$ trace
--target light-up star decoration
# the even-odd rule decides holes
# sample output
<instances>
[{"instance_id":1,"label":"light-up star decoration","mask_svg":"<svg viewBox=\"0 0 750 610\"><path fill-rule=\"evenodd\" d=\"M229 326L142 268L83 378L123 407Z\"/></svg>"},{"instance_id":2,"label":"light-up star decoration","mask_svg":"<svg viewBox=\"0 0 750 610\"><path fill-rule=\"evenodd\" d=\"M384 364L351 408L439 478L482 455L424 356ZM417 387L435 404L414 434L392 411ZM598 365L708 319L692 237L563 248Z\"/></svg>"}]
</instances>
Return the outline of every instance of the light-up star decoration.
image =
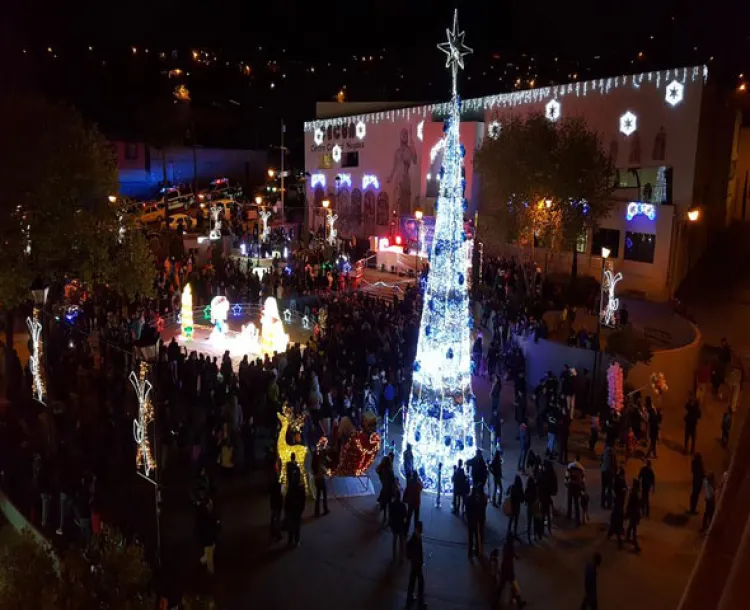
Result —
<instances>
[{"instance_id":1,"label":"light-up star decoration","mask_svg":"<svg viewBox=\"0 0 750 610\"><path fill-rule=\"evenodd\" d=\"M153 386L147 378L149 367L148 363L142 362L140 366L139 376L134 371L130 374L129 378L135 390L139 406L138 416L133 422L133 436L137 445L136 464L137 469L143 468L146 477L150 477L151 471L156 469L156 463L153 455L148 437L148 425L154 420L154 411L149 396Z\"/></svg>"},{"instance_id":2,"label":"light-up star decoration","mask_svg":"<svg viewBox=\"0 0 750 610\"><path fill-rule=\"evenodd\" d=\"M684 97L684 85L676 80L674 80L666 86L666 90L665 99L667 103L674 107L682 101Z\"/></svg>"},{"instance_id":3,"label":"light-up star decoration","mask_svg":"<svg viewBox=\"0 0 750 610\"><path fill-rule=\"evenodd\" d=\"M636 115L629 111L626 111L620 118L620 130L624 135L629 136L636 131L637 127L637 119Z\"/></svg>"},{"instance_id":4,"label":"light-up star decoration","mask_svg":"<svg viewBox=\"0 0 750 610\"><path fill-rule=\"evenodd\" d=\"M473 50L464 44L465 32L458 32L458 14L456 8L454 15L453 30L446 29L447 42L437 44L438 49L446 54L446 62L445 66L453 68L454 76L457 68L463 69L464 65L463 56L473 53Z\"/></svg>"},{"instance_id":5,"label":"light-up star decoration","mask_svg":"<svg viewBox=\"0 0 750 610\"><path fill-rule=\"evenodd\" d=\"M601 311L601 316L603 324L607 326L611 324L619 307L619 299L615 297L615 292L616 284L623 279L623 275L619 272L615 275L611 269L607 269L604 273L604 285L605 289L608 293L608 298L606 306Z\"/></svg>"},{"instance_id":6,"label":"light-up star decoration","mask_svg":"<svg viewBox=\"0 0 750 610\"><path fill-rule=\"evenodd\" d=\"M561 111L561 104L557 100L553 99L546 104L545 109L545 116L548 120L553 122L557 121L560 117Z\"/></svg>"},{"instance_id":7,"label":"light-up star decoration","mask_svg":"<svg viewBox=\"0 0 750 610\"><path fill-rule=\"evenodd\" d=\"M232 307L232 312L233 316L237 317L241 315L242 313L242 306L239 304L234 304Z\"/></svg>"},{"instance_id":8,"label":"light-up star decoration","mask_svg":"<svg viewBox=\"0 0 750 610\"><path fill-rule=\"evenodd\" d=\"M283 313L285 323L291 323L292 316L292 312L287 308Z\"/></svg>"}]
</instances>

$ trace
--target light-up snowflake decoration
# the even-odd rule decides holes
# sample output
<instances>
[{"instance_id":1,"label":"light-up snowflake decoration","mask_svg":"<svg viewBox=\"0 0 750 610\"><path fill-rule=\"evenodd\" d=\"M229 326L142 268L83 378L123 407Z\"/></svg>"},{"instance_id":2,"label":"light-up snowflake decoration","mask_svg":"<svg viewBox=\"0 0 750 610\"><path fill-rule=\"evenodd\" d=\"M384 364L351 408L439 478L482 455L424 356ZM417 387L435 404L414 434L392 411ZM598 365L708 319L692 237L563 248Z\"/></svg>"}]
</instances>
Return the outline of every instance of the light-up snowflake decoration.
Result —
<instances>
[{"instance_id":1,"label":"light-up snowflake decoration","mask_svg":"<svg viewBox=\"0 0 750 610\"><path fill-rule=\"evenodd\" d=\"M29 368L32 378L34 397L39 403L46 404L46 385L44 376L43 361L43 350L42 325L39 319L39 310L34 308L32 317L27 318L26 322L29 330L31 341L31 352L29 358Z\"/></svg>"},{"instance_id":2,"label":"light-up snowflake decoration","mask_svg":"<svg viewBox=\"0 0 750 610\"><path fill-rule=\"evenodd\" d=\"M356 125L355 130L355 132L357 139L362 140L365 138L366 134L366 126L364 122L363 121L359 121Z\"/></svg>"},{"instance_id":3,"label":"light-up snowflake decoration","mask_svg":"<svg viewBox=\"0 0 750 610\"><path fill-rule=\"evenodd\" d=\"M342 154L342 150L340 145L336 144L332 149L331 154L332 152L332 158L334 162L339 163L341 160Z\"/></svg>"},{"instance_id":4,"label":"light-up snowflake decoration","mask_svg":"<svg viewBox=\"0 0 750 610\"><path fill-rule=\"evenodd\" d=\"M150 477L151 473L157 466L153 454L148 436L148 426L154 419L154 412L150 397L150 393L153 386L147 378L150 365L141 361L139 375L131 371L129 378L136 392L136 396L139 404L138 415L133 422L133 435L137 446L136 461L136 467L139 471L142 467L146 477Z\"/></svg>"},{"instance_id":5,"label":"light-up snowflake decoration","mask_svg":"<svg viewBox=\"0 0 750 610\"><path fill-rule=\"evenodd\" d=\"M314 132L314 143L319 146L322 145L324 138L324 133L322 129L318 128L316 128Z\"/></svg>"},{"instance_id":6,"label":"light-up snowflake decoration","mask_svg":"<svg viewBox=\"0 0 750 610\"><path fill-rule=\"evenodd\" d=\"M552 98L545 106L545 116L548 120L552 121L556 121L560 118L561 112L561 104L556 100Z\"/></svg>"},{"instance_id":7,"label":"light-up snowflake decoration","mask_svg":"<svg viewBox=\"0 0 750 610\"><path fill-rule=\"evenodd\" d=\"M489 123L488 128L488 135L491 139L495 140L499 137L501 129L501 125L499 121L494 120Z\"/></svg>"},{"instance_id":8,"label":"light-up snowflake decoration","mask_svg":"<svg viewBox=\"0 0 750 610\"><path fill-rule=\"evenodd\" d=\"M682 101L684 97L684 85L676 80L674 80L666 86L665 99L667 103L674 107Z\"/></svg>"},{"instance_id":9,"label":"light-up snowflake decoration","mask_svg":"<svg viewBox=\"0 0 750 610\"><path fill-rule=\"evenodd\" d=\"M620 130L624 135L629 136L636 131L637 127L637 118L635 114L630 111L626 111L620 118L619 124L620 126Z\"/></svg>"}]
</instances>

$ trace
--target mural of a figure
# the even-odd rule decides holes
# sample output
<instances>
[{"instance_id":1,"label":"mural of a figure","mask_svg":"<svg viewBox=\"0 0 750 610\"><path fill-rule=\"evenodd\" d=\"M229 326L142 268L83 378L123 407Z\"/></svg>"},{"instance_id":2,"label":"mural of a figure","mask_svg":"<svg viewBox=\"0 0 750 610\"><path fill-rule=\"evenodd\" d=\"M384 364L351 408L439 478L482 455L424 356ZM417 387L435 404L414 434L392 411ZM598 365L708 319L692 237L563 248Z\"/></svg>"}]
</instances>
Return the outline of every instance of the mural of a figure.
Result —
<instances>
[{"instance_id":1,"label":"mural of a figure","mask_svg":"<svg viewBox=\"0 0 750 610\"><path fill-rule=\"evenodd\" d=\"M665 161L666 157L666 151L667 135L664 126L661 126L654 140L652 159L658 161Z\"/></svg>"},{"instance_id":2,"label":"mural of a figure","mask_svg":"<svg viewBox=\"0 0 750 610\"><path fill-rule=\"evenodd\" d=\"M412 198L411 175L410 170L412 165L416 164L417 160L417 155L413 136L409 128L402 128L400 131L400 142L398 147L394 153L393 164L391 172L387 179L387 183L395 185L393 194L396 208L401 215L411 215Z\"/></svg>"},{"instance_id":3,"label":"mural of a figure","mask_svg":"<svg viewBox=\"0 0 750 610\"><path fill-rule=\"evenodd\" d=\"M339 216L339 223L340 235L347 235L351 232L353 225L350 212L350 193L349 188L345 187L340 190L336 208Z\"/></svg>"},{"instance_id":4,"label":"mural of a figure","mask_svg":"<svg viewBox=\"0 0 750 610\"><path fill-rule=\"evenodd\" d=\"M615 166L617 167L618 158L619 154L619 143L617 139L613 138L610 143L609 154L610 158Z\"/></svg>"},{"instance_id":5,"label":"mural of a figure","mask_svg":"<svg viewBox=\"0 0 750 610\"><path fill-rule=\"evenodd\" d=\"M641 161L641 145L640 141L639 132L635 131L631 137L630 150L629 157L628 161L629 165L640 165Z\"/></svg>"},{"instance_id":6,"label":"mural of a figure","mask_svg":"<svg viewBox=\"0 0 750 610\"><path fill-rule=\"evenodd\" d=\"M377 198L377 226L388 226L389 218L389 198L387 193L381 191Z\"/></svg>"}]
</instances>

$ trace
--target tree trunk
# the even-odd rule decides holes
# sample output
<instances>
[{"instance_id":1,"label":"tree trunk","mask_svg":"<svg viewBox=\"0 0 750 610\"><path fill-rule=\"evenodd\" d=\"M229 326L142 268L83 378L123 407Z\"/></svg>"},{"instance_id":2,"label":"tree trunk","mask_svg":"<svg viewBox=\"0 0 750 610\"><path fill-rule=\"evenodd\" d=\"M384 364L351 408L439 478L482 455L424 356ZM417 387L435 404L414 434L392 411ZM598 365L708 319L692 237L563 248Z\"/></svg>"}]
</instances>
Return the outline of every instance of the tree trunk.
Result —
<instances>
[{"instance_id":1,"label":"tree trunk","mask_svg":"<svg viewBox=\"0 0 750 610\"><path fill-rule=\"evenodd\" d=\"M574 243L573 250L570 285L569 300L569 304L573 304L573 300L575 295L576 283L577 279L578 267L577 255L578 255L576 244Z\"/></svg>"}]
</instances>

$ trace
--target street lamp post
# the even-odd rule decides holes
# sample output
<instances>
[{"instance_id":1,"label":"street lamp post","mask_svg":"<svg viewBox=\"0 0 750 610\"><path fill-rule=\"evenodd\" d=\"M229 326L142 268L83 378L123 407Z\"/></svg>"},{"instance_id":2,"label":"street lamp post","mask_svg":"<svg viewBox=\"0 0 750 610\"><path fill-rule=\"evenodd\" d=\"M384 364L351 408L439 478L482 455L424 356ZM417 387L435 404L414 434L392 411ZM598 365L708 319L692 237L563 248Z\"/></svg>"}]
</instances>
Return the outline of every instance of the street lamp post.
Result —
<instances>
[{"instance_id":1,"label":"street lamp post","mask_svg":"<svg viewBox=\"0 0 750 610\"><path fill-rule=\"evenodd\" d=\"M420 208L415 211L415 217L417 221L417 237L415 253L415 278L418 278L419 274L419 259L421 248L422 226L423 220L423 213Z\"/></svg>"},{"instance_id":2,"label":"street lamp post","mask_svg":"<svg viewBox=\"0 0 750 610\"><path fill-rule=\"evenodd\" d=\"M324 215L326 216L331 213L330 209L330 200L326 199L322 200L322 205L325 211ZM328 226L327 216L324 219L324 241L328 240L327 239Z\"/></svg>"},{"instance_id":3,"label":"street lamp post","mask_svg":"<svg viewBox=\"0 0 750 610\"><path fill-rule=\"evenodd\" d=\"M592 378L590 401L592 407L596 407L593 403L593 398L597 395L596 390L600 365L601 337L601 321L604 302L604 290L605 272L608 259L611 253L610 249L602 246L601 251L602 266L600 280L600 299L599 308L597 312L597 325L596 340L594 358L594 368Z\"/></svg>"},{"instance_id":4,"label":"street lamp post","mask_svg":"<svg viewBox=\"0 0 750 610\"><path fill-rule=\"evenodd\" d=\"M700 208L691 208L687 213L687 217L688 221L686 229L687 237L687 270L686 274L690 272L691 266L692 232L691 227L700 219Z\"/></svg>"}]
</instances>

